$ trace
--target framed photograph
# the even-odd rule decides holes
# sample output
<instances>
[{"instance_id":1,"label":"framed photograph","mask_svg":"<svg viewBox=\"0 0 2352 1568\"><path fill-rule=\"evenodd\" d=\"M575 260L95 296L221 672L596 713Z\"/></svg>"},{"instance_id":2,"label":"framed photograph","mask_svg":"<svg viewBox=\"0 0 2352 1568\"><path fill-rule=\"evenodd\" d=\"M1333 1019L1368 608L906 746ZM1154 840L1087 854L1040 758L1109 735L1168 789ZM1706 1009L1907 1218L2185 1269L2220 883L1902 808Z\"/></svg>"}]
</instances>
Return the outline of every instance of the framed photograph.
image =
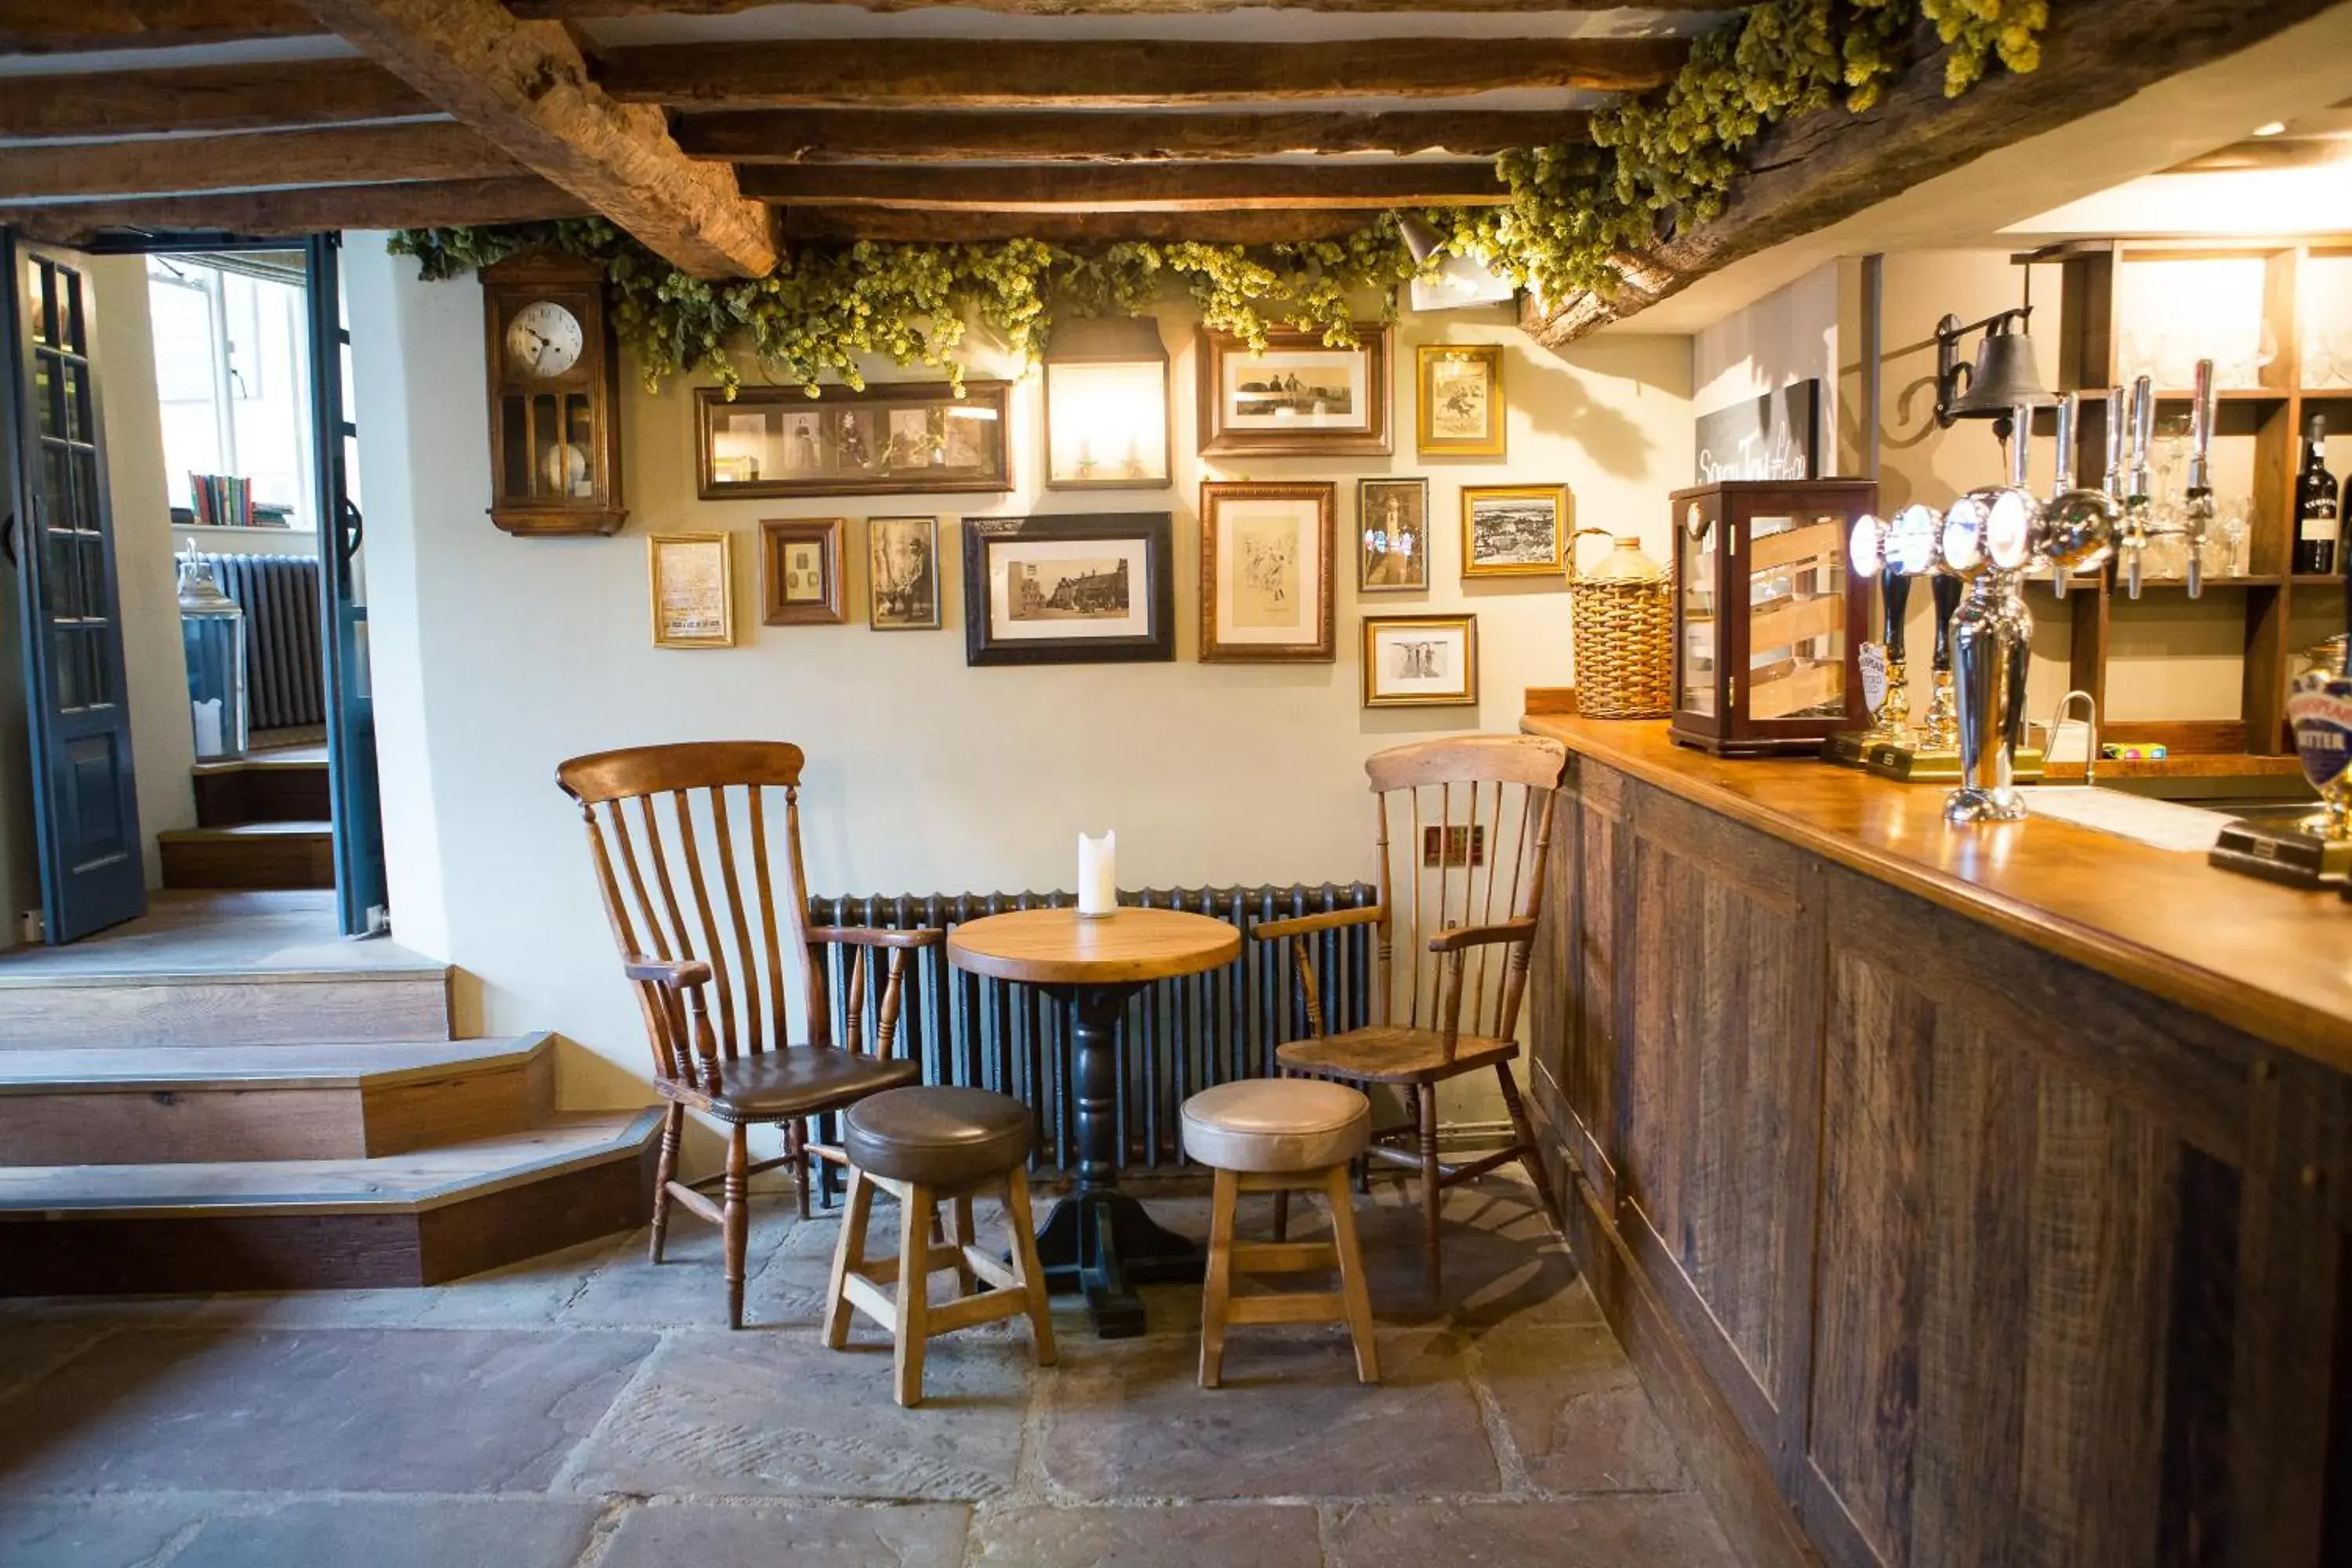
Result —
<instances>
[{"instance_id":1,"label":"framed photograph","mask_svg":"<svg viewBox=\"0 0 2352 1568\"><path fill-rule=\"evenodd\" d=\"M761 524L762 562L761 586L762 622L769 625L832 625L845 622L842 558L843 519L824 520L763 520Z\"/></svg>"},{"instance_id":2,"label":"framed photograph","mask_svg":"<svg viewBox=\"0 0 2352 1568\"><path fill-rule=\"evenodd\" d=\"M1329 482L1258 483L1203 481L1201 491L1202 579L1200 658L1204 661L1328 661L1334 659L1332 564L1336 486Z\"/></svg>"},{"instance_id":3,"label":"framed photograph","mask_svg":"<svg viewBox=\"0 0 2352 1568\"><path fill-rule=\"evenodd\" d=\"M943 383L870 384L860 390L828 383L814 396L798 385L743 387L731 403L718 387L696 389L698 425L698 493L701 500L930 492L1010 492L1013 488L1009 457L1007 382L970 380L961 399Z\"/></svg>"},{"instance_id":4,"label":"framed photograph","mask_svg":"<svg viewBox=\"0 0 2352 1568\"><path fill-rule=\"evenodd\" d=\"M1362 700L1365 707L1475 705L1477 701L1477 642L1475 615L1367 616L1361 624Z\"/></svg>"},{"instance_id":5,"label":"framed photograph","mask_svg":"<svg viewBox=\"0 0 2352 1568\"><path fill-rule=\"evenodd\" d=\"M1328 348L1316 333L1285 329L1270 332L1267 351L1256 355L1238 336L1202 330L1200 340L1201 451L1202 456L1362 455L1392 451L1389 391L1391 329L1375 321L1353 325L1359 342L1352 348Z\"/></svg>"},{"instance_id":6,"label":"framed photograph","mask_svg":"<svg viewBox=\"0 0 2352 1568\"><path fill-rule=\"evenodd\" d=\"M729 647L733 645L730 535L724 533L655 534L647 540L653 639L657 647L685 648Z\"/></svg>"},{"instance_id":7,"label":"framed photograph","mask_svg":"<svg viewBox=\"0 0 2352 1568\"><path fill-rule=\"evenodd\" d=\"M937 517L876 517L867 522L869 625L875 630L937 629L941 626L939 557L939 522Z\"/></svg>"},{"instance_id":8,"label":"framed photograph","mask_svg":"<svg viewBox=\"0 0 2352 1568\"><path fill-rule=\"evenodd\" d=\"M967 663L972 666L1172 660L1172 516L1165 511L999 519L966 518L962 527Z\"/></svg>"},{"instance_id":9,"label":"framed photograph","mask_svg":"<svg viewBox=\"0 0 2352 1568\"><path fill-rule=\"evenodd\" d=\"M1463 531L1463 574L1465 578L1556 574L1563 573L1563 548L1571 526L1568 489L1564 485L1545 486L1466 487L1462 490Z\"/></svg>"},{"instance_id":10,"label":"framed photograph","mask_svg":"<svg viewBox=\"0 0 2352 1568\"><path fill-rule=\"evenodd\" d=\"M1416 351L1417 452L1423 458L1449 456L1506 456L1506 405L1504 393L1502 344L1421 344Z\"/></svg>"},{"instance_id":11,"label":"framed photograph","mask_svg":"<svg viewBox=\"0 0 2352 1568\"><path fill-rule=\"evenodd\" d=\"M1358 487L1358 526L1359 588L1360 592L1426 591L1429 581L1428 480L1417 479L1362 479Z\"/></svg>"}]
</instances>

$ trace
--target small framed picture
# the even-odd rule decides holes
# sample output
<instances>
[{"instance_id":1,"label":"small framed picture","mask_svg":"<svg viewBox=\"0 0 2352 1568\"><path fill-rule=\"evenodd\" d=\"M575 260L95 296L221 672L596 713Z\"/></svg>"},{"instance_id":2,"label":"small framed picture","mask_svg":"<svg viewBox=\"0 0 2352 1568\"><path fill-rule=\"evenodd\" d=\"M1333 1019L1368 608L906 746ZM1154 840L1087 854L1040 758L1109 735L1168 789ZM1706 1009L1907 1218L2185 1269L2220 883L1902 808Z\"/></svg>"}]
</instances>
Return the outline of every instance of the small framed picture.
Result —
<instances>
[{"instance_id":1,"label":"small framed picture","mask_svg":"<svg viewBox=\"0 0 2352 1568\"><path fill-rule=\"evenodd\" d=\"M842 563L843 519L820 520L764 520L761 522L762 548L761 605L764 625L837 625L845 621Z\"/></svg>"},{"instance_id":2,"label":"small framed picture","mask_svg":"<svg viewBox=\"0 0 2352 1568\"><path fill-rule=\"evenodd\" d=\"M1362 479L1358 486L1358 533L1359 588L1360 592L1425 591L1429 585L1428 480L1417 479Z\"/></svg>"},{"instance_id":3,"label":"small framed picture","mask_svg":"<svg viewBox=\"0 0 2352 1568\"><path fill-rule=\"evenodd\" d=\"M1206 457L1367 455L1388 454L1393 446L1388 395L1391 331L1379 322L1357 322L1355 347L1328 347L1318 333L1288 329L1273 331L1264 353L1253 353L1247 342L1231 334L1202 331L1199 382L1201 401L1200 453Z\"/></svg>"},{"instance_id":4,"label":"small framed picture","mask_svg":"<svg viewBox=\"0 0 2352 1568\"><path fill-rule=\"evenodd\" d=\"M1201 660L1207 661L1328 661L1334 658L1332 566L1336 486L1329 482L1256 483L1207 481L1202 485L1200 510L1202 538Z\"/></svg>"},{"instance_id":5,"label":"small framed picture","mask_svg":"<svg viewBox=\"0 0 2352 1568\"><path fill-rule=\"evenodd\" d=\"M1366 616L1361 624L1361 676L1364 706L1465 706L1477 703L1477 642L1475 615Z\"/></svg>"},{"instance_id":6,"label":"small framed picture","mask_svg":"<svg viewBox=\"0 0 2352 1568\"><path fill-rule=\"evenodd\" d=\"M707 648L733 647L730 535L724 533L649 535L648 556L653 639L658 647Z\"/></svg>"},{"instance_id":7,"label":"small framed picture","mask_svg":"<svg viewBox=\"0 0 2352 1568\"><path fill-rule=\"evenodd\" d=\"M874 630L938 629L941 625L939 559L939 522L936 517L871 518L867 524L869 604L869 625Z\"/></svg>"},{"instance_id":8,"label":"small framed picture","mask_svg":"<svg viewBox=\"0 0 2352 1568\"><path fill-rule=\"evenodd\" d=\"M961 527L968 666L1156 661L1173 659L1172 514L1160 512L965 519Z\"/></svg>"},{"instance_id":9,"label":"small framed picture","mask_svg":"<svg viewBox=\"0 0 2352 1568\"><path fill-rule=\"evenodd\" d=\"M1557 574L1563 573L1563 545L1570 527L1569 492L1564 485L1546 486L1465 487L1462 492L1463 529L1463 574L1465 578Z\"/></svg>"},{"instance_id":10,"label":"small framed picture","mask_svg":"<svg viewBox=\"0 0 2352 1568\"><path fill-rule=\"evenodd\" d=\"M1416 352L1417 451L1423 458L1449 456L1504 457L1506 453L1506 405L1504 393L1502 344L1421 344Z\"/></svg>"}]
</instances>

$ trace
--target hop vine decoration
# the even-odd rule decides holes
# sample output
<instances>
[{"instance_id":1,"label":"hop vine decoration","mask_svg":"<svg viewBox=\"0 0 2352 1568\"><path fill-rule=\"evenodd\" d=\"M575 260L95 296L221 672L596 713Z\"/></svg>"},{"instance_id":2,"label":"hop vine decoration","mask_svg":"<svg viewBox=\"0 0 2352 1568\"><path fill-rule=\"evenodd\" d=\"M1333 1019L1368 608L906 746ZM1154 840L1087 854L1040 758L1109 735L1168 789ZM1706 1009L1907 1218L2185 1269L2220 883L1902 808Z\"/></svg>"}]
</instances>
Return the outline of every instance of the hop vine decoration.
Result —
<instances>
[{"instance_id":1,"label":"hop vine decoration","mask_svg":"<svg viewBox=\"0 0 2352 1568\"><path fill-rule=\"evenodd\" d=\"M1044 350L1055 315L1145 314L1170 286L1188 293L1203 323L1263 349L1276 325L1290 325L1336 346L1352 344L1360 302L1377 291L1382 319L1393 314L1396 287L1418 272L1393 216L1387 216L1339 239L1253 247L1189 242L1068 247L1029 239L990 244L858 244L797 250L766 278L710 282L688 277L602 220L399 231L391 248L418 257L427 278L454 277L531 246L549 246L597 260L604 268L615 327L654 387L679 373L706 373L732 394L741 377L734 349L747 348L763 375L814 387L827 378L862 387L861 359L933 366L961 387L957 352L976 320L1026 360ZM1470 256L1550 300L1616 289L1620 259L1719 214L1753 144L1772 126L1810 110L1872 108L1912 58L1924 26L1944 45L1944 91L1956 97L1982 79L1994 61L2015 73L2037 68L2049 0L1768 0L1698 40L1674 82L1591 117L1591 142L1505 152L1496 164L1511 199L1500 206L1421 213L1442 237L1437 256Z\"/></svg>"}]
</instances>

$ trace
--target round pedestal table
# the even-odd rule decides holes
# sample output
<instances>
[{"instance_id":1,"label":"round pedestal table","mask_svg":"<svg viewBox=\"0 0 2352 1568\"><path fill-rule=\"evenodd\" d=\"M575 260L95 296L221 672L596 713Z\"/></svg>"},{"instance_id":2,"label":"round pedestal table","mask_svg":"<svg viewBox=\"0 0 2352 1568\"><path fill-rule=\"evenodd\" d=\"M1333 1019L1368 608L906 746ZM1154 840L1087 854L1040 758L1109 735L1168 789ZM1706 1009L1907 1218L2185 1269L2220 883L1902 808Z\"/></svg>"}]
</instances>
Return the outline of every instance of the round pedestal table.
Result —
<instances>
[{"instance_id":1,"label":"round pedestal table","mask_svg":"<svg viewBox=\"0 0 2352 1568\"><path fill-rule=\"evenodd\" d=\"M1144 1333L1144 1312L1134 1284L1200 1279L1204 1263L1201 1245L1162 1228L1118 1184L1116 1072L1123 1005L1134 993L1154 981L1220 968L1240 954L1240 932L1223 921L1174 910L1124 907L1109 917L1087 920L1069 909L1031 910L988 916L954 927L946 942L951 964L975 973L1038 986L1075 1005L1074 1095L1079 1162L1075 1190L1056 1204L1038 1235L1038 1250L1050 1288L1083 1290L1098 1337L1125 1339Z\"/></svg>"}]
</instances>

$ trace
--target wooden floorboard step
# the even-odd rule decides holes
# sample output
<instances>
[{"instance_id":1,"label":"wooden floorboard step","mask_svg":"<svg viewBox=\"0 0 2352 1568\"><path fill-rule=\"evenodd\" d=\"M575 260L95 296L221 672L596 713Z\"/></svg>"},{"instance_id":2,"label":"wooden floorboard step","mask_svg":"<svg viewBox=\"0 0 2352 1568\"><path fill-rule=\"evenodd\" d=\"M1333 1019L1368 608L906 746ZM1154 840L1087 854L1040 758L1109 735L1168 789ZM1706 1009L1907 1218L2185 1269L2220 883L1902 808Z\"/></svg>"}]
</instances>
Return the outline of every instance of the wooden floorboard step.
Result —
<instances>
[{"instance_id":1,"label":"wooden floorboard step","mask_svg":"<svg viewBox=\"0 0 2352 1568\"><path fill-rule=\"evenodd\" d=\"M386 1155L520 1131L546 1120L552 1105L552 1037L542 1034L506 1038L446 1041L41 1049L0 1052L0 1166L348 1159Z\"/></svg>"},{"instance_id":2,"label":"wooden floorboard step","mask_svg":"<svg viewBox=\"0 0 2352 1568\"><path fill-rule=\"evenodd\" d=\"M170 829L157 835L164 887L172 889L316 889L334 887L331 825L324 820L247 821L229 826Z\"/></svg>"}]
</instances>

